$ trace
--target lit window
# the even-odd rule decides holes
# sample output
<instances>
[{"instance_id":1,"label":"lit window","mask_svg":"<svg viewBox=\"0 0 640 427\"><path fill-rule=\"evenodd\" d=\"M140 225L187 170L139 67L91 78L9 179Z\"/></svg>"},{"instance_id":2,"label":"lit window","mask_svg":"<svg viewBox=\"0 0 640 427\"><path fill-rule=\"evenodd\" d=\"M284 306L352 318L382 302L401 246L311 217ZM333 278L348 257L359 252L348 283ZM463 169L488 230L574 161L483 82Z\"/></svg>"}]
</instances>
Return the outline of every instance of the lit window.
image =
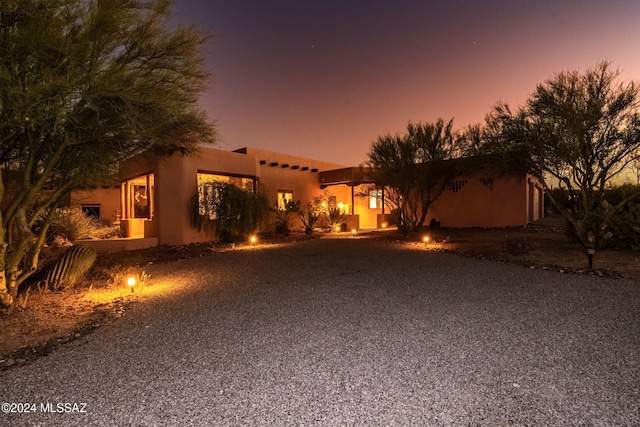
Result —
<instances>
[{"instance_id":1,"label":"lit window","mask_svg":"<svg viewBox=\"0 0 640 427\"><path fill-rule=\"evenodd\" d=\"M292 191L288 191L280 190L277 197L278 209L283 210L285 210L288 202L293 201L293 193Z\"/></svg>"},{"instance_id":2,"label":"lit window","mask_svg":"<svg viewBox=\"0 0 640 427\"><path fill-rule=\"evenodd\" d=\"M382 208L382 190L380 189L376 189L374 190L370 190L369 193L369 208L372 209L378 209Z\"/></svg>"},{"instance_id":3,"label":"lit window","mask_svg":"<svg viewBox=\"0 0 640 427\"><path fill-rule=\"evenodd\" d=\"M219 191L219 187L210 184L217 183L228 183L244 190L248 190L253 191L254 187L254 178L248 177L232 176L220 174L208 173L197 173L198 193L198 199L200 215L207 216L212 220L217 219L215 205L220 196L216 193Z\"/></svg>"},{"instance_id":4,"label":"lit window","mask_svg":"<svg viewBox=\"0 0 640 427\"><path fill-rule=\"evenodd\" d=\"M125 206L123 206L123 219L139 218L152 219L154 212L154 203L153 199L154 183L154 174L151 173L132 179L122 182L122 191L124 195Z\"/></svg>"},{"instance_id":5,"label":"lit window","mask_svg":"<svg viewBox=\"0 0 640 427\"><path fill-rule=\"evenodd\" d=\"M249 189L253 190L254 179L249 177L240 177L209 173L198 173L197 176L198 187L205 183L218 182L227 182L233 184L242 189Z\"/></svg>"}]
</instances>

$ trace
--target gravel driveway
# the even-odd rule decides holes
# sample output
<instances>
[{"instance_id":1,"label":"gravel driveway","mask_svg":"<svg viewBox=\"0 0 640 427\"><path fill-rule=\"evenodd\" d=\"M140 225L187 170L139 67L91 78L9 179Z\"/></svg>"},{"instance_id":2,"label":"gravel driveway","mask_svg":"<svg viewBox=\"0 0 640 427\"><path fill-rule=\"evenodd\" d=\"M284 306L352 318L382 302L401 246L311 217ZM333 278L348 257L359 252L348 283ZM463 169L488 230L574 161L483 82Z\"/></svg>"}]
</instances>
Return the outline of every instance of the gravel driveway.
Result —
<instances>
[{"instance_id":1,"label":"gravel driveway","mask_svg":"<svg viewBox=\"0 0 640 427\"><path fill-rule=\"evenodd\" d=\"M1 402L32 403L36 413L0 414L1 425L425 425L626 425L640 425L640 283L550 272L466 258L366 239L347 238L306 241L273 248L234 251L152 267L152 279L181 281L184 290L150 304L133 304L121 319L32 364L0 374Z\"/></svg>"}]
</instances>

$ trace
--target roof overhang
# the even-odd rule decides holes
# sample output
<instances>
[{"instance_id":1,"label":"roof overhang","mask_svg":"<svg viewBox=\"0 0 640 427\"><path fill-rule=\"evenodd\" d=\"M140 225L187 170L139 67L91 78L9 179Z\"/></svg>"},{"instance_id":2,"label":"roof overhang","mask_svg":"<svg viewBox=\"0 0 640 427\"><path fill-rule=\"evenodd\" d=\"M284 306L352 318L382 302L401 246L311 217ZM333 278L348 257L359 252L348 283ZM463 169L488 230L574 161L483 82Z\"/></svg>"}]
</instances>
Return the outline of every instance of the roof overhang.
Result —
<instances>
[{"instance_id":1,"label":"roof overhang","mask_svg":"<svg viewBox=\"0 0 640 427\"><path fill-rule=\"evenodd\" d=\"M322 188L334 185L341 185L356 186L362 184L372 184L374 182L371 176L371 168L363 167L349 167L345 168L323 171L319 173L320 184Z\"/></svg>"}]
</instances>

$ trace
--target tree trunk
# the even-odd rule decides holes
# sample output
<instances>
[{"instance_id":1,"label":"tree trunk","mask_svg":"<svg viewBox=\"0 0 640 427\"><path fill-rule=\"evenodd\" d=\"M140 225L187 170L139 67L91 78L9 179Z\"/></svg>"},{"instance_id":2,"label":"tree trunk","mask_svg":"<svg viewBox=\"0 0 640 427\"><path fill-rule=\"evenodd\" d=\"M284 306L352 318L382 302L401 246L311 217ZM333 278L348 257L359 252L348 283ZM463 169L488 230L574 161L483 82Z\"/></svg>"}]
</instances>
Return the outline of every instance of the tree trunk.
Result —
<instances>
[{"instance_id":1,"label":"tree trunk","mask_svg":"<svg viewBox=\"0 0 640 427\"><path fill-rule=\"evenodd\" d=\"M5 309L10 309L13 305L15 300L15 296L9 291L9 287L7 285L6 275L3 271L0 275L0 308Z\"/></svg>"}]
</instances>

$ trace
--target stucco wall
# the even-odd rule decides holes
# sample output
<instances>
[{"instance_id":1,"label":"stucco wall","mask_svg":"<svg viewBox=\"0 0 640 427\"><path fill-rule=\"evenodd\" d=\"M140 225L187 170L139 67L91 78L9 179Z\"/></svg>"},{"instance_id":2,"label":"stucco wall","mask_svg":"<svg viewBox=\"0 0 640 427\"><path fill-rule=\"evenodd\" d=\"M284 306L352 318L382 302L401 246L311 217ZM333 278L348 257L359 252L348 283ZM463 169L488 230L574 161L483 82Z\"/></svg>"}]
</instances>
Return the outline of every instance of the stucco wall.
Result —
<instances>
[{"instance_id":1,"label":"stucco wall","mask_svg":"<svg viewBox=\"0 0 640 427\"><path fill-rule=\"evenodd\" d=\"M116 216L120 210L120 190L112 188L100 188L92 190L78 190L71 193L70 200L70 207L74 209L79 209L84 205L100 205L100 220L108 223L112 223L116 220Z\"/></svg>"},{"instance_id":2,"label":"stucco wall","mask_svg":"<svg viewBox=\"0 0 640 427\"><path fill-rule=\"evenodd\" d=\"M457 178L467 182L456 192L448 188L436 201L429 211L425 225L433 218L440 222L442 227L490 227L523 226L527 224L527 183L525 175L498 177L493 177L493 183L492 188L481 180L485 176L475 175L476 176Z\"/></svg>"},{"instance_id":3,"label":"stucco wall","mask_svg":"<svg viewBox=\"0 0 640 427\"><path fill-rule=\"evenodd\" d=\"M377 216L382 213L382 208L373 209L368 206L370 201L368 196L365 197L359 196L359 193L366 192L366 186L356 186L354 189L354 195L355 204L354 208L355 214L359 215L360 219L360 228L377 228Z\"/></svg>"}]
</instances>

